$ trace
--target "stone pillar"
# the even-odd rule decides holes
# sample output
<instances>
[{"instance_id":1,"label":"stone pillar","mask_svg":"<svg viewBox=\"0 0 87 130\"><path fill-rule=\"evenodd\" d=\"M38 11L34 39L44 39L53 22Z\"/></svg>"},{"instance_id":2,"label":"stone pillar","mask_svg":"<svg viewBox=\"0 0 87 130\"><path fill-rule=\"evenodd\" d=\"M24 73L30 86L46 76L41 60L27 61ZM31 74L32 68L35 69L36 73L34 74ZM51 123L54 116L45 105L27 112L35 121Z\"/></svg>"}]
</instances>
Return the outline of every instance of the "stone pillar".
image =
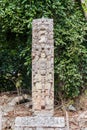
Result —
<instances>
[{"instance_id":1,"label":"stone pillar","mask_svg":"<svg viewBox=\"0 0 87 130\"><path fill-rule=\"evenodd\" d=\"M32 93L33 109L34 115L46 116L51 115L52 117L54 110L54 49L53 32L53 20L51 19L47 19L41 18L43 19L39 19L33 20L32 28L33 26L32 35Z\"/></svg>"},{"instance_id":2,"label":"stone pillar","mask_svg":"<svg viewBox=\"0 0 87 130\"><path fill-rule=\"evenodd\" d=\"M2 110L0 106L0 130L2 130Z\"/></svg>"}]
</instances>

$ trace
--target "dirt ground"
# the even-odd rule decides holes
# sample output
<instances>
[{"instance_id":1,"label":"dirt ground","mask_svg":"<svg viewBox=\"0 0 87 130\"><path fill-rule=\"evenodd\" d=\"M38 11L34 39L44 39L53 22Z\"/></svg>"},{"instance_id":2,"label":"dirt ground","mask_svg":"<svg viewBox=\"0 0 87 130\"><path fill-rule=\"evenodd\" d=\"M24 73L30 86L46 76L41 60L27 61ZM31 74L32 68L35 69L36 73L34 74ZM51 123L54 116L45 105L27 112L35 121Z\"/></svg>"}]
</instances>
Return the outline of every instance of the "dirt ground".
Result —
<instances>
[{"instance_id":1,"label":"dirt ground","mask_svg":"<svg viewBox=\"0 0 87 130\"><path fill-rule=\"evenodd\" d=\"M2 112L3 126L3 130L12 130L13 125L12 127L15 117L20 116L31 116L32 114L32 104L31 95L25 94L22 96L24 97L22 100L21 96L19 97L18 98L17 94L6 92L8 93L1 93L0 96L0 108ZM64 101L63 103L57 104L55 105L54 110L54 116L64 116L66 121L67 129L68 130L87 130L87 96L83 94L83 95L80 96L74 100L67 100L66 102ZM25 97L25 101L24 99Z\"/></svg>"}]
</instances>

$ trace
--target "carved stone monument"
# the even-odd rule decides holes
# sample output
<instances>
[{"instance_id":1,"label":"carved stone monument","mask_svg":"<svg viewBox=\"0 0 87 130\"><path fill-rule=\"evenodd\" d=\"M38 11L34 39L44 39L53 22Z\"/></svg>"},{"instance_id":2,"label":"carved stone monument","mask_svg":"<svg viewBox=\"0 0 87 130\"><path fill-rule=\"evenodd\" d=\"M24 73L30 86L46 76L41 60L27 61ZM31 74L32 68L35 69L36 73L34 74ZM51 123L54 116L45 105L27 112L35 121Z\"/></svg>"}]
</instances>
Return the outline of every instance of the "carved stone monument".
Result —
<instances>
[{"instance_id":1,"label":"carved stone monument","mask_svg":"<svg viewBox=\"0 0 87 130\"><path fill-rule=\"evenodd\" d=\"M54 51L53 32L53 20L51 19L47 19L41 18L43 19L39 19L33 20L32 43L32 100L33 106L32 111L33 109L33 116L31 117L17 117L15 121L15 130L65 130L65 122L64 117L53 117L54 109Z\"/></svg>"},{"instance_id":2,"label":"carved stone monument","mask_svg":"<svg viewBox=\"0 0 87 130\"><path fill-rule=\"evenodd\" d=\"M2 130L2 111L0 106L0 130Z\"/></svg>"},{"instance_id":3,"label":"carved stone monument","mask_svg":"<svg viewBox=\"0 0 87 130\"><path fill-rule=\"evenodd\" d=\"M40 19L36 20L33 20L33 26L32 37L33 35L32 44L32 92L33 110L35 115L39 115L44 116L49 115L53 115L54 107L54 50L53 33L53 20L51 19Z\"/></svg>"}]
</instances>

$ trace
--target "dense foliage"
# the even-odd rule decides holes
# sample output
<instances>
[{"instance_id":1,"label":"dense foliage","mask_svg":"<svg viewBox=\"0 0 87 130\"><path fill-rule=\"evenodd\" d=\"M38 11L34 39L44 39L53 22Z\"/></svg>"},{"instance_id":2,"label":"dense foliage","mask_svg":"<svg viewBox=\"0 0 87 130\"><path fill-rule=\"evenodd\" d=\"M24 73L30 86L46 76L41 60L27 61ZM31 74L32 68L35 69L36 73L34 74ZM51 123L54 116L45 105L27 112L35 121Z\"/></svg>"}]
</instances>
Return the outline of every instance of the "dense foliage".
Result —
<instances>
[{"instance_id":1,"label":"dense foliage","mask_svg":"<svg viewBox=\"0 0 87 130\"><path fill-rule=\"evenodd\" d=\"M31 87L31 57L32 35L32 20L36 18L46 17L47 18L53 18L54 20L54 25L55 57L55 89L61 92L64 96L68 96L73 97L78 96L81 92L85 90L87 86L87 81L86 83L87 77L87 43L86 45L87 39L87 24L83 14L82 9L79 2L75 2L74 0L13 0L0 0L0 90L8 90L14 88L15 85L18 80L18 73L21 73L22 79L22 87L28 88Z\"/></svg>"},{"instance_id":2,"label":"dense foliage","mask_svg":"<svg viewBox=\"0 0 87 130\"><path fill-rule=\"evenodd\" d=\"M83 9L86 20L87 20L87 0L81 0L81 4Z\"/></svg>"}]
</instances>

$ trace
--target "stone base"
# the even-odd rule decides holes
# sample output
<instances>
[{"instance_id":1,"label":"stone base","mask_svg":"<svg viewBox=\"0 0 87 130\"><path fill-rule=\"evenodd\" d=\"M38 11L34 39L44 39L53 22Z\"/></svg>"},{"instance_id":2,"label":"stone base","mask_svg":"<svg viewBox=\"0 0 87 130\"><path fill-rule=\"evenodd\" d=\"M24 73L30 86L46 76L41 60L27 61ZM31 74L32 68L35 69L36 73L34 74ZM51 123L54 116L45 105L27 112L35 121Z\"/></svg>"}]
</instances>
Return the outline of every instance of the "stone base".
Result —
<instances>
[{"instance_id":1,"label":"stone base","mask_svg":"<svg viewBox=\"0 0 87 130\"><path fill-rule=\"evenodd\" d=\"M64 117L44 117L36 116L34 117L17 117L15 121L15 129L13 130L65 130L65 122Z\"/></svg>"},{"instance_id":2,"label":"stone base","mask_svg":"<svg viewBox=\"0 0 87 130\"><path fill-rule=\"evenodd\" d=\"M33 111L33 116L46 117L53 117L54 111L53 110L49 111L44 110L46 111L42 110L40 111Z\"/></svg>"},{"instance_id":3,"label":"stone base","mask_svg":"<svg viewBox=\"0 0 87 130\"><path fill-rule=\"evenodd\" d=\"M39 127L35 128L25 127L23 128L17 128L14 130L66 130L68 129L60 128L49 128L51 127L47 128L45 127L43 128Z\"/></svg>"}]
</instances>

